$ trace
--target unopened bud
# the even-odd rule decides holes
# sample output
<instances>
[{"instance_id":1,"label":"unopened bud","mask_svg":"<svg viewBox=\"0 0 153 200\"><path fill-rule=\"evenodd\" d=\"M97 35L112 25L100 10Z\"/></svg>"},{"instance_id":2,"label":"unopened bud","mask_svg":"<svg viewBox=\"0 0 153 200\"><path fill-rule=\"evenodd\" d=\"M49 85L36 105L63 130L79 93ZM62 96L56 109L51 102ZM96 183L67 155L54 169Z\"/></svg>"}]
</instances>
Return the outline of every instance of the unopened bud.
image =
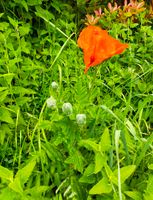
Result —
<instances>
[{"instance_id":1,"label":"unopened bud","mask_svg":"<svg viewBox=\"0 0 153 200\"><path fill-rule=\"evenodd\" d=\"M64 103L62 107L62 110L64 114L68 115L72 114L73 110L72 105L69 103Z\"/></svg>"},{"instance_id":2,"label":"unopened bud","mask_svg":"<svg viewBox=\"0 0 153 200\"><path fill-rule=\"evenodd\" d=\"M51 84L51 87L56 90L58 87L58 82L57 84L54 80Z\"/></svg>"},{"instance_id":3,"label":"unopened bud","mask_svg":"<svg viewBox=\"0 0 153 200\"><path fill-rule=\"evenodd\" d=\"M56 108L56 99L53 99L55 98L51 96L51 97L46 100L47 106L49 108L54 108L52 109Z\"/></svg>"},{"instance_id":4,"label":"unopened bud","mask_svg":"<svg viewBox=\"0 0 153 200\"><path fill-rule=\"evenodd\" d=\"M76 116L76 120L78 125L85 125L86 123L86 115L84 114L77 114Z\"/></svg>"}]
</instances>

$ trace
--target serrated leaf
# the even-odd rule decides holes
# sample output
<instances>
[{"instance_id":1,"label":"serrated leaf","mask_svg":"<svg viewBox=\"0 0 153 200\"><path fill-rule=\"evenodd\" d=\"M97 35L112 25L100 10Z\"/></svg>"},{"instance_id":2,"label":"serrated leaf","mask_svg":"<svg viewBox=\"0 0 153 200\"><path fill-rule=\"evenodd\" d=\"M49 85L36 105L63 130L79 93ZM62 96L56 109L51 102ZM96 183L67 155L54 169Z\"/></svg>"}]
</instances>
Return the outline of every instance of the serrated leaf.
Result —
<instances>
[{"instance_id":1,"label":"serrated leaf","mask_svg":"<svg viewBox=\"0 0 153 200\"><path fill-rule=\"evenodd\" d=\"M12 86L13 93L16 94L23 94L21 95L30 94L35 94L36 92L34 90L25 88L20 86L14 86L13 88Z\"/></svg>"},{"instance_id":2,"label":"serrated leaf","mask_svg":"<svg viewBox=\"0 0 153 200\"><path fill-rule=\"evenodd\" d=\"M10 124L14 124L14 122L11 116L11 115L10 111L5 108L1 107L0 108L0 121L6 122Z\"/></svg>"},{"instance_id":3,"label":"serrated leaf","mask_svg":"<svg viewBox=\"0 0 153 200\"><path fill-rule=\"evenodd\" d=\"M106 194L111 192L112 191L112 187L111 186L106 178L102 178L99 182L90 189L89 194L95 195L96 194Z\"/></svg>"},{"instance_id":4,"label":"serrated leaf","mask_svg":"<svg viewBox=\"0 0 153 200\"><path fill-rule=\"evenodd\" d=\"M33 196L37 196L40 197L40 195L50 189L50 187L48 186L34 186L34 187L27 189L23 192L26 194L29 194Z\"/></svg>"},{"instance_id":5,"label":"serrated leaf","mask_svg":"<svg viewBox=\"0 0 153 200\"><path fill-rule=\"evenodd\" d=\"M49 20L54 19L54 15L47 10L44 9L39 6L36 7L36 12L35 13L36 15L49 21Z\"/></svg>"},{"instance_id":6,"label":"serrated leaf","mask_svg":"<svg viewBox=\"0 0 153 200\"><path fill-rule=\"evenodd\" d=\"M14 29L15 28L18 26L18 21L13 19L12 18L8 16L9 21L12 26L13 24Z\"/></svg>"},{"instance_id":7,"label":"serrated leaf","mask_svg":"<svg viewBox=\"0 0 153 200\"><path fill-rule=\"evenodd\" d=\"M120 168L121 182L122 185L126 180L127 179L133 174L136 168L136 165L130 165ZM118 177L117 176L118 170L117 169L113 172L114 176ZM114 182L115 184L117 183L115 182Z\"/></svg>"},{"instance_id":8,"label":"serrated leaf","mask_svg":"<svg viewBox=\"0 0 153 200\"><path fill-rule=\"evenodd\" d=\"M65 160L65 163L73 164L75 170L77 170L82 173L83 171L83 158L80 152L76 150L76 151Z\"/></svg>"},{"instance_id":9,"label":"serrated leaf","mask_svg":"<svg viewBox=\"0 0 153 200\"><path fill-rule=\"evenodd\" d=\"M13 181L13 171L11 171L8 169L2 166L0 166L0 177L10 181L10 182Z\"/></svg>"},{"instance_id":10,"label":"serrated leaf","mask_svg":"<svg viewBox=\"0 0 153 200\"><path fill-rule=\"evenodd\" d=\"M30 25L28 24L23 24L23 25L19 27L20 36L23 36L29 34L30 29Z\"/></svg>"},{"instance_id":11,"label":"serrated leaf","mask_svg":"<svg viewBox=\"0 0 153 200\"><path fill-rule=\"evenodd\" d=\"M111 142L110 138L109 129L107 128L106 127L101 137L101 140L99 144L100 148L100 151L108 151L111 147Z\"/></svg>"},{"instance_id":12,"label":"serrated leaf","mask_svg":"<svg viewBox=\"0 0 153 200\"><path fill-rule=\"evenodd\" d=\"M81 146L83 146L87 148L88 149L92 149L94 151L99 151L99 145L97 144L93 141L89 139L85 140L81 140L79 144Z\"/></svg>"}]
</instances>

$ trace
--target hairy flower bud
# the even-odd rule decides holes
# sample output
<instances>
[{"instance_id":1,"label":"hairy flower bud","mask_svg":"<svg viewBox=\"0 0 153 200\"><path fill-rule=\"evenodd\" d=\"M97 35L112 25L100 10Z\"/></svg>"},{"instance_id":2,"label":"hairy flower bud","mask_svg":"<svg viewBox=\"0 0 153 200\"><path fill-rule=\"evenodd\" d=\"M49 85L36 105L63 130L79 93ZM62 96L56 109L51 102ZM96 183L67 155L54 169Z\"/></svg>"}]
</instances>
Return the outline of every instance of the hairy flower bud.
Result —
<instances>
[{"instance_id":1,"label":"hairy flower bud","mask_svg":"<svg viewBox=\"0 0 153 200\"><path fill-rule=\"evenodd\" d=\"M76 120L78 125L85 125L86 123L86 115L84 114L77 114L76 116Z\"/></svg>"},{"instance_id":2,"label":"hairy flower bud","mask_svg":"<svg viewBox=\"0 0 153 200\"><path fill-rule=\"evenodd\" d=\"M54 108L52 109L56 108L56 99L53 98L55 97L50 96L52 97L49 97L46 101L48 109L49 108Z\"/></svg>"},{"instance_id":3,"label":"hairy flower bud","mask_svg":"<svg viewBox=\"0 0 153 200\"><path fill-rule=\"evenodd\" d=\"M68 115L72 114L73 110L72 105L68 102L69 103L64 103L62 107L62 110L64 114Z\"/></svg>"},{"instance_id":4,"label":"hairy flower bud","mask_svg":"<svg viewBox=\"0 0 153 200\"><path fill-rule=\"evenodd\" d=\"M54 80L51 84L51 87L56 90L57 88L58 90L58 82L57 84Z\"/></svg>"}]
</instances>

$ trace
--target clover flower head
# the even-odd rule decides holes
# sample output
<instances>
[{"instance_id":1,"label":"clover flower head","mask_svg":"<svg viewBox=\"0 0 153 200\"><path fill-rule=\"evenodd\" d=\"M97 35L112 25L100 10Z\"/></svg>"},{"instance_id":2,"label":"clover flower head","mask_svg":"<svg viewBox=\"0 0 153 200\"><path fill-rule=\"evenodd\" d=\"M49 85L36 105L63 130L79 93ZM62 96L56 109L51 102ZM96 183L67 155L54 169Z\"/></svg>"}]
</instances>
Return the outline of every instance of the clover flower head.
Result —
<instances>
[{"instance_id":1,"label":"clover flower head","mask_svg":"<svg viewBox=\"0 0 153 200\"><path fill-rule=\"evenodd\" d=\"M71 115L73 113L73 109L71 103L68 102L63 104L62 109L63 113L67 115Z\"/></svg>"},{"instance_id":2,"label":"clover flower head","mask_svg":"<svg viewBox=\"0 0 153 200\"><path fill-rule=\"evenodd\" d=\"M56 98L55 100L53 96L49 97L46 101L47 105L48 108L52 108L52 109L56 108Z\"/></svg>"},{"instance_id":3,"label":"clover flower head","mask_svg":"<svg viewBox=\"0 0 153 200\"><path fill-rule=\"evenodd\" d=\"M77 114L76 117L76 121L78 125L85 125L86 123L86 115L84 114Z\"/></svg>"},{"instance_id":4,"label":"clover flower head","mask_svg":"<svg viewBox=\"0 0 153 200\"><path fill-rule=\"evenodd\" d=\"M51 87L56 90L58 87L58 83L54 81L51 83Z\"/></svg>"}]
</instances>

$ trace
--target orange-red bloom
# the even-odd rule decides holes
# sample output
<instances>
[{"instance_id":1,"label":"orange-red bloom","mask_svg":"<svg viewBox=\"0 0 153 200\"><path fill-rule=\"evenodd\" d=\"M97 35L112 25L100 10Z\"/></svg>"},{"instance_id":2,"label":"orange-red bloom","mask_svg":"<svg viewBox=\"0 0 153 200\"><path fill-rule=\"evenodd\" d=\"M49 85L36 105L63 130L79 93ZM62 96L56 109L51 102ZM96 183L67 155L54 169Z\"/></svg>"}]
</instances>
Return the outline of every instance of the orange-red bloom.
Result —
<instances>
[{"instance_id":1,"label":"orange-red bloom","mask_svg":"<svg viewBox=\"0 0 153 200\"><path fill-rule=\"evenodd\" d=\"M119 41L110 36L106 30L102 30L101 28L97 26L92 26L90 25L88 26L82 30L78 39L78 43L79 47L83 49L84 55L84 61L86 66L85 71L86 74L88 70L88 69L93 66L95 66L99 64L105 60L117 54L119 54L123 52L128 46L128 44L123 44Z\"/></svg>"}]
</instances>

